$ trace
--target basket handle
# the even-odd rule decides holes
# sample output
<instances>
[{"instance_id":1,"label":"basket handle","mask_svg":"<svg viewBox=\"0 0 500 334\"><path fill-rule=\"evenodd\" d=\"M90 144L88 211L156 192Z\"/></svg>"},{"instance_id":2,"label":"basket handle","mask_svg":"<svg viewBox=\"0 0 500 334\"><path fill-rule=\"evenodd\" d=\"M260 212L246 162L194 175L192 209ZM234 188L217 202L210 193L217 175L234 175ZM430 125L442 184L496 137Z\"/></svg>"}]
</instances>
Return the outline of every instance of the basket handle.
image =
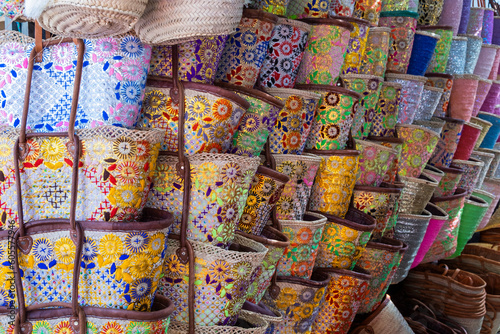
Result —
<instances>
[{"instance_id":1,"label":"basket handle","mask_svg":"<svg viewBox=\"0 0 500 334\"><path fill-rule=\"evenodd\" d=\"M176 250L176 255L183 264L189 263L188 309L189 321L189 334L195 334L195 324L194 301L195 297L194 288L195 277L194 272L194 259L195 257L193 248L191 244L187 239L187 231L191 193L191 171L189 159L185 157L184 127L185 117L185 93L184 86L179 79L178 70L179 64L178 55L179 53L177 45L172 45L172 66L173 88L169 91L173 102L178 104L178 163L176 167L178 175L184 180L183 207L180 234L180 248Z\"/></svg>"},{"instance_id":2,"label":"basket handle","mask_svg":"<svg viewBox=\"0 0 500 334\"><path fill-rule=\"evenodd\" d=\"M72 169L71 200L70 213L71 237L76 245L76 208L78 188L78 167L81 150L81 143L74 130L76 118L83 68L83 62L85 50L85 43L80 38L77 43L78 56L74 82L73 95L68 132L48 133L26 133L32 84L36 50L35 48L30 52L25 97L19 138L17 140L13 150L16 181L19 229L20 233L20 248L23 253L27 254L32 243L25 234L24 218L20 166L20 161L24 160L29 152L28 151L27 138L44 137L68 137L67 147L69 152L73 154ZM43 44L46 45L53 45L54 41Z\"/></svg>"},{"instance_id":3,"label":"basket handle","mask_svg":"<svg viewBox=\"0 0 500 334\"><path fill-rule=\"evenodd\" d=\"M80 224L76 224L76 244L73 274L72 299L71 303L54 302L50 303L37 304L26 307L24 295L24 290L20 273L19 257L18 253L14 247L12 251L14 259L14 278L18 303L18 314L16 317L15 333L28 334L32 334L32 324L27 321L27 313L30 311L52 307L63 307L72 309L73 314L70 320L70 324L76 334L86 334L86 324L85 315L81 307L78 302L81 259L83 255L83 233ZM14 235L14 245L18 243L20 236L20 229L18 229ZM67 220L51 220L55 223L68 223ZM40 226L47 223L46 221L41 221L36 224Z\"/></svg>"}]
</instances>

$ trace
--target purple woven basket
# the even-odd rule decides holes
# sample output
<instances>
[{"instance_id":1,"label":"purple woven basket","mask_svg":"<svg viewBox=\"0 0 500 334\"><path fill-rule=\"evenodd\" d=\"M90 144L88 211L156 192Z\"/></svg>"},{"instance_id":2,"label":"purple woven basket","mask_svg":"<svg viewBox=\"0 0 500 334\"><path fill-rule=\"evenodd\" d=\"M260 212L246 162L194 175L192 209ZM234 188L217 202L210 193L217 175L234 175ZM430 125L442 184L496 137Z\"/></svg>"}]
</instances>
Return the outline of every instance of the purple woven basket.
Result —
<instances>
[{"instance_id":1,"label":"purple woven basket","mask_svg":"<svg viewBox=\"0 0 500 334\"><path fill-rule=\"evenodd\" d=\"M492 40L492 44L500 45L500 17L496 16L498 17L494 17L494 24Z\"/></svg>"},{"instance_id":2,"label":"purple woven basket","mask_svg":"<svg viewBox=\"0 0 500 334\"><path fill-rule=\"evenodd\" d=\"M495 106L496 108L498 98L500 94L500 81L493 81L493 83L480 110L480 111L490 113L495 113Z\"/></svg>"},{"instance_id":3,"label":"purple woven basket","mask_svg":"<svg viewBox=\"0 0 500 334\"><path fill-rule=\"evenodd\" d=\"M463 0L463 4L461 16L461 19L458 31L459 34L465 34L467 33L467 29L470 13L471 1L473 0Z\"/></svg>"},{"instance_id":4,"label":"purple woven basket","mask_svg":"<svg viewBox=\"0 0 500 334\"><path fill-rule=\"evenodd\" d=\"M445 0L443 6L442 13L438 25L443 26L451 26L453 31L454 36L456 36L458 32L461 19L462 10L464 1L467 2L467 0Z\"/></svg>"},{"instance_id":5,"label":"purple woven basket","mask_svg":"<svg viewBox=\"0 0 500 334\"><path fill-rule=\"evenodd\" d=\"M484 12L482 29L481 36L483 39L483 43L488 44L492 44L492 39L494 28L494 10L490 8L486 8Z\"/></svg>"}]
</instances>

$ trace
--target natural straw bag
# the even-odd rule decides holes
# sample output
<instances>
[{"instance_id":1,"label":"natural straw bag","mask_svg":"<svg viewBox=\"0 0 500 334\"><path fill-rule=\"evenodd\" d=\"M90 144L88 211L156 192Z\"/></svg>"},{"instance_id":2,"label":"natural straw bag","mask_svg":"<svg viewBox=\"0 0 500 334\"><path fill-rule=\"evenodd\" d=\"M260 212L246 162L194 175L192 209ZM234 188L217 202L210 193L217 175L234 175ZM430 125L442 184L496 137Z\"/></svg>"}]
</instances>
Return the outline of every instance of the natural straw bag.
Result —
<instances>
[{"instance_id":1,"label":"natural straw bag","mask_svg":"<svg viewBox=\"0 0 500 334\"><path fill-rule=\"evenodd\" d=\"M418 298L434 309L439 310L452 320L456 321L466 329L468 333L472 333L479 334L484 317L486 313L486 307L485 303L486 297L486 283L477 275L459 269L451 270L445 265L441 266L433 265L424 265L417 268L410 273L404 284L405 293L411 297Z\"/></svg>"},{"instance_id":2,"label":"natural straw bag","mask_svg":"<svg viewBox=\"0 0 500 334\"><path fill-rule=\"evenodd\" d=\"M202 37L228 35L234 33L240 22L244 0L227 1L223 0L149 0L145 11L138 23L136 24L135 29L140 38L146 43L155 45L164 44L172 45L182 43Z\"/></svg>"},{"instance_id":3,"label":"natural straw bag","mask_svg":"<svg viewBox=\"0 0 500 334\"><path fill-rule=\"evenodd\" d=\"M340 334L347 334L360 305L359 301L364 298L368 290L368 283L371 278L367 271L360 268L355 267L352 271L343 269L318 268L318 271L329 276L330 281L325 296L325 301L319 305L319 311L312 326L312 333L317 334L325 334L334 332Z\"/></svg>"},{"instance_id":4,"label":"natural straw bag","mask_svg":"<svg viewBox=\"0 0 500 334\"><path fill-rule=\"evenodd\" d=\"M486 273L478 275L486 282L486 308L487 312L483 321L482 328L482 332L489 334L494 334L500 332L500 275L493 273Z\"/></svg>"},{"instance_id":5,"label":"natural straw bag","mask_svg":"<svg viewBox=\"0 0 500 334\"><path fill-rule=\"evenodd\" d=\"M346 269L352 270L365 248L376 225L373 217L361 211L351 207L347 213L345 219L330 215L322 214L328 219L324 229L321 241L319 245L319 250L315 265L316 267Z\"/></svg>"},{"instance_id":6,"label":"natural straw bag","mask_svg":"<svg viewBox=\"0 0 500 334\"><path fill-rule=\"evenodd\" d=\"M382 303L359 325L356 325L351 332L351 334L414 334L414 333L391 300L389 295L387 295Z\"/></svg>"},{"instance_id":7,"label":"natural straw bag","mask_svg":"<svg viewBox=\"0 0 500 334\"><path fill-rule=\"evenodd\" d=\"M432 216L430 220L424 237L418 249L418 251L412 264L411 269L419 265L430 248L434 242L439 232L450 216L442 209L432 203L428 203L426 207L426 211L430 212Z\"/></svg>"},{"instance_id":8,"label":"natural straw bag","mask_svg":"<svg viewBox=\"0 0 500 334\"><path fill-rule=\"evenodd\" d=\"M271 309L262 303L256 304L247 301L245 302L241 311L240 312L240 316L244 316L245 318L249 315L253 315L264 320L268 322L268 325L266 330L266 334L273 333L278 324L284 320L280 312Z\"/></svg>"},{"instance_id":9,"label":"natural straw bag","mask_svg":"<svg viewBox=\"0 0 500 334\"><path fill-rule=\"evenodd\" d=\"M400 213L413 214L420 215L433 195L434 191L438 184L431 176L422 175L418 178L400 176L401 181L405 186L402 191L399 203L399 209Z\"/></svg>"},{"instance_id":10,"label":"natural straw bag","mask_svg":"<svg viewBox=\"0 0 500 334\"><path fill-rule=\"evenodd\" d=\"M53 0L45 1L46 4L41 13L37 13L37 7L41 1L36 0L26 1L25 14L31 18L36 19L42 28L58 36L76 38L92 38L112 36L128 32L132 29L144 12L149 0L127 1L89 0Z\"/></svg>"},{"instance_id":11,"label":"natural straw bag","mask_svg":"<svg viewBox=\"0 0 500 334\"><path fill-rule=\"evenodd\" d=\"M486 175L490 168L492 162L495 157L495 155L494 154L481 151L472 151L471 158L484 162L484 166L480 174L475 188L480 190L486 177Z\"/></svg>"},{"instance_id":12,"label":"natural straw bag","mask_svg":"<svg viewBox=\"0 0 500 334\"><path fill-rule=\"evenodd\" d=\"M283 154L285 155L272 155L276 162L276 170L288 176L290 180L286 185L278 201L276 208L276 214L278 219L287 220L301 220L305 214L314 183L315 178L321 164L322 158L311 154L295 155Z\"/></svg>"}]
</instances>

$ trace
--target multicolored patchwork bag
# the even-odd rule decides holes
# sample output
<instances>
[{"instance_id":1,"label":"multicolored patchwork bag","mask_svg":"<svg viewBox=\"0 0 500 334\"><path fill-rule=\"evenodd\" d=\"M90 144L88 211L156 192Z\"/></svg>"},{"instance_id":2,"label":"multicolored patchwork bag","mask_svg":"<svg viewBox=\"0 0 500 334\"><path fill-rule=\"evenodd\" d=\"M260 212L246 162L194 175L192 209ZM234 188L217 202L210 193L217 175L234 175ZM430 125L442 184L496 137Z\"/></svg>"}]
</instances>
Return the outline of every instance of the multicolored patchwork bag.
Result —
<instances>
[{"instance_id":1,"label":"multicolored patchwork bag","mask_svg":"<svg viewBox=\"0 0 500 334\"><path fill-rule=\"evenodd\" d=\"M160 130L132 130L106 125L97 128L72 131L69 136L69 143L60 133L37 135L33 133L26 134L26 128L20 129L4 127L0 133L0 144L2 155L0 162L1 185L0 189L1 213L5 217L2 228L6 228L6 221L17 221L18 212L16 182L20 182L23 195L25 217L26 221L54 218L67 218L70 206L68 199L72 190L72 169L77 168L79 174L76 205L76 219L83 221L88 220L113 221L133 221L139 218L146 201L155 168L162 135ZM72 96L78 97L85 62L84 41L78 41L79 54ZM38 79L32 74L39 65L34 63L36 52L34 48L30 54L25 101L30 101L33 92L31 88ZM80 114L79 100L74 98L71 105L72 114L68 118L71 131L75 123L76 114ZM16 152L20 158L18 166L11 160L14 144L20 135L21 152ZM77 159L73 159L74 139L75 134L82 144ZM30 115L28 103L25 103L23 112L26 121ZM60 43L56 39L45 43L47 47ZM68 46L71 40L63 40L62 45ZM18 167L21 180L15 175ZM41 101L47 100L33 98L32 100Z\"/></svg>"},{"instance_id":2,"label":"multicolored patchwork bag","mask_svg":"<svg viewBox=\"0 0 500 334\"><path fill-rule=\"evenodd\" d=\"M72 103L72 91L76 77L78 63L77 59L78 49L70 40L52 39L44 47L43 53L38 52L33 74L29 74L29 54L35 47L35 40L18 32L4 31L0 36L0 51L1 57L0 66L0 117L4 125L19 127L23 108L27 77L32 75L32 86L30 110L27 128L37 132L54 132L67 131L69 125L68 121ZM137 37L131 34L119 36L84 40L85 52L83 61L81 90L75 127L79 129L90 128L106 125L112 125L129 128L134 128L138 119L144 95L145 84L151 57L151 47L142 43Z\"/></svg>"}]
</instances>

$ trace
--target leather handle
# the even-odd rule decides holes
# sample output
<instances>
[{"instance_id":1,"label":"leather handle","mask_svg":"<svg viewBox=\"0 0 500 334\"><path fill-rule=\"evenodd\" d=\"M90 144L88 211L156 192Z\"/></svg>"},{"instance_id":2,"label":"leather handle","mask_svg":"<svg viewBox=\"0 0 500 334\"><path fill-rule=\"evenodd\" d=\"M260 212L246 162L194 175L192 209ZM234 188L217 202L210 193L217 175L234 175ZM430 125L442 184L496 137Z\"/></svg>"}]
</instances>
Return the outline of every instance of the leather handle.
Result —
<instances>
[{"instance_id":1,"label":"leather handle","mask_svg":"<svg viewBox=\"0 0 500 334\"><path fill-rule=\"evenodd\" d=\"M35 50L36 54L35 55L35 59L37 63L41 63L43 60L43 37L42 39L43 30L38 21L35 21Z\"/></svg>"},{"instance_id":2,"label":"leather handle","mask_svg":"<svg viewBox=\"0 0 500 334\"><path fill-rule=\"evenodd\" d=\"M14 160L16 179L19 229L22 237L25 237L24 220L20 167L20 160L24 160L28 153L27 137L59 137L68 136L68 141L66 146L73 156L73 167L71 191L71 197L70 218L72 233L72 239L76 238L76 208L78 188L78 167L81 151L81 143L74 130L78 105L80 88L82 77L85 48L84 42L80 38L77 42L78 57L74 83L72 103L68 131L67 133L39 134L26 134L27 130L27 125L34 67L36 48L31 51L29 60L27 80L24 104L19 137L14 148Z\"/></svg>"},{"instance_id":3,"label":"leather handle","mask_svg":"<svg viewBox=\"0 0 500 334\"><path fill-rule=\"evenodd\" d=\"M183 207L180 234L180 247L176 252L179 259L183 264L188 264L189 268L188 305L188 313L189 323L188 334L195 334L195 317L194 306L195 293L194 289L195 285L194 264L195 254L192 246L187 239L187 233L191 192L191 170L189 160L185 156L185 143L184 139L185 127L185 93L184 86L180 80L178 75L179 61L178 57L179 51L177 45L172 45L172 66L173 88L169 91L173 102L178 104L178 159L177 174L184 179Z\"/></svg>"}]
</instances>

